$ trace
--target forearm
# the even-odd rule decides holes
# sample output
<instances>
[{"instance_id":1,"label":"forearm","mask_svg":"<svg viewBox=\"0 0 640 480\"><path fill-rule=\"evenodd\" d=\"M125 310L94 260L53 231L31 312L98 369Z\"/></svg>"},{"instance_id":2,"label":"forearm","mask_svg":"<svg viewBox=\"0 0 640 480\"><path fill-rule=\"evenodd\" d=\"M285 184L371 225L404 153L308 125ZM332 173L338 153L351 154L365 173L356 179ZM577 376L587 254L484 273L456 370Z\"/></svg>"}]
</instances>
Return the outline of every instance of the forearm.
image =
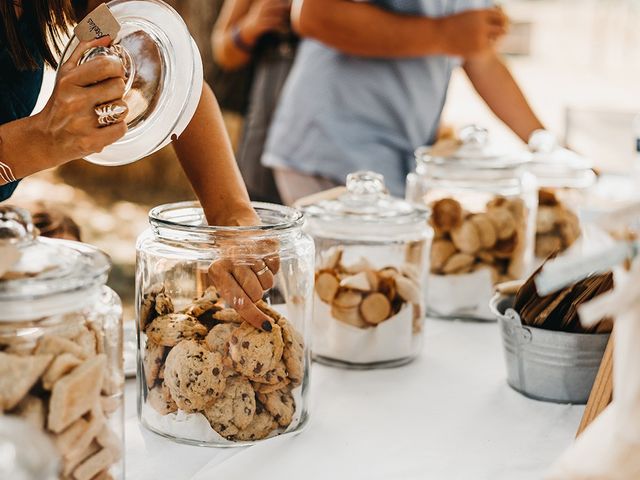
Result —
<instances>
[{"instance_id":1,"label":"forearm","mask_svg":"<svg viewBox=\"0 0 640 480\"><path fill-rule=\"evenodd\" d=\"M255 213L251 207L249 197L233 155L232 147L225 129L222 116L213 93L205 83L200 101L193 119L180 137L173 142L174 147L182 165L202 205L208 221L211 225L233 225L246 224L247 219L255 218Z\"/></svg>"},{"instance_id":2,"label":"forearm","mask_svg":"<svg viewBox=\"0 0 640 480\"><path fill-rule=\"evenodd\" d=\"M63 162L56 157L56 148L43 132L38 123L40 118L35 116L17 120L0 125L0 161L7 165L12 171L15 178L20 179L43 170L57 166ZM0 179L0 184L6 183Z\"/></svg>"},{"instance_id":3,"label":"forearm","mask_svg":"<svg viewBox=\"0 0 640 480\"><path fill-rule=\"evenodd\" d=\"M292 24L301 36L313 38L344 53L357 56L389 58L408 57L419 57L427 55L446 53L439 31L439 21L428 17L396 14L367 3L359 3L348 0L295 0L292 17Z\"/></svg>"},{"instance_id":4,"label":"forearm","mask_svg":"<svg viewBox=\"0 0 640 480\"><path fill-rule=\"evenodd\" d=\"M544 127L531 108L521 90L508 69L497 54L493 54L465 62L464 68L473 86L494 113L517 135L526 143L532 132Z\"/></svg>"}]
</instances>

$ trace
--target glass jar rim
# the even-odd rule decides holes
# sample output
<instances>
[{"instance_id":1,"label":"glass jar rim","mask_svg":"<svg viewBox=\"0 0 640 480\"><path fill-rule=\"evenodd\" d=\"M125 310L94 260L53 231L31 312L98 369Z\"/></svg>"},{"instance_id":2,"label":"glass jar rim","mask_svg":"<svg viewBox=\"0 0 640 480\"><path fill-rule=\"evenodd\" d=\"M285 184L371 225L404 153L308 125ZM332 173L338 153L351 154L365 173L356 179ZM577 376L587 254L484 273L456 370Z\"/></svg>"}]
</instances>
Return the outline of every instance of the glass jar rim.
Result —
<instances>
[{"instance_id":1,"label":"glass jar rim","mask_svg":"<svg viewBox=\"0 0 640 480\"><path fill-rule=\"evenodd\" d=\"M250 202L262 220L261 212L270 212L280 216L283 220L278 222L249 226L228 226L206 225L201 222L206 221L201 204L197 201L184 201L160 205L151 209L149 213L149 222L154 229L166 228L175 231L204 235L231 235L235 234L252 235L274 235L289 231L297 228L301 228L304 222L304 213L292 207L262 202ZM200 224L187 223L173 219L180 211L185 212L191 211L190 215L195 219L200 219Z\"/></svg>"}]
</instances>

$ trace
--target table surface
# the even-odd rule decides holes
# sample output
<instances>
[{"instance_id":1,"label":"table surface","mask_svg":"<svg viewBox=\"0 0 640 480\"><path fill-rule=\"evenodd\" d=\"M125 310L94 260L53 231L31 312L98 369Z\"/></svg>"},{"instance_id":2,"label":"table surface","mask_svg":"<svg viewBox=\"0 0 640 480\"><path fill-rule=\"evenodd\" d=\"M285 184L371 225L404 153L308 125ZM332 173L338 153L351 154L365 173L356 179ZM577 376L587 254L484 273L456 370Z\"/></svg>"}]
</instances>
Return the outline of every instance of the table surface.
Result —
<instances>
[{"instance_id":1,"label":"table surface","mask_svg":"<svg viewBox=\"0 0 640 480\"><path fill-rule=\"evenodd\" d=\"M246 448L217 449L179 445L147 431L139 425L136 415L136 385L129 379L126 388L126 478L138 480L283 479L301 475L306 479L356 479L516 480L540 479L551 464L572 441L585 407L546 403L528 399L508 387L499 332L497 324L430 320L426 322L424 346L420 355L412 364L397 368L367 371L345 370L314 364L311 373L311 419L305 431L296 436L280 436Z\"/></svg>"}]
</instances>

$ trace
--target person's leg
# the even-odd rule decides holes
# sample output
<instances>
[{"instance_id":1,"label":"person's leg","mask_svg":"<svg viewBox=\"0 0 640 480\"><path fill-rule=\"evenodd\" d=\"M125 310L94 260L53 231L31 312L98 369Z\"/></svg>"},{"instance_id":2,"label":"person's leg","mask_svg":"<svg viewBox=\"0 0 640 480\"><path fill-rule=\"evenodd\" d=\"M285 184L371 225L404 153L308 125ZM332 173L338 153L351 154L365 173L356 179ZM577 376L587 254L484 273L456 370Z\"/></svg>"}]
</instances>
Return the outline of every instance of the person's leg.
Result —
<instances>
[{"instance_id":1,"label":"person's leg","mask_svg":"<svg viewBox=\"0 0 640 480\"><path fill-rule=\"evenodd\" d=\"M326 178L302 173L287 169L280 169L278 168L274 170L274 178L282 201L287 205L291 205L301 198L342 185L340 183Z\"/></svg>"}]
</instances>

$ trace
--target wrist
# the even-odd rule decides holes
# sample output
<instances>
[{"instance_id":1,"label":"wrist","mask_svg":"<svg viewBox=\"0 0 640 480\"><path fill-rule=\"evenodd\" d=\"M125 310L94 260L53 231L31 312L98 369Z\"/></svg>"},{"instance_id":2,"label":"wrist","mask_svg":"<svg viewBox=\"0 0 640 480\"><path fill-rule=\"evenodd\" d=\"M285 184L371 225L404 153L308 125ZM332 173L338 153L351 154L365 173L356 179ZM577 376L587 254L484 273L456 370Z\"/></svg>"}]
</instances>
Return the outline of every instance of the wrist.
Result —
<instances>
[{"instance_id":1,"label":"wrist","mask_svg":"<svg viewBox=\"0 0 640 480\"><path fill-rule=\"evenodd\" d=\"M223 209L219 208L204 208L205 215L209 224L209 225L226 226L252 226L259 225L261 222L259 217L249 202L245 203L244 202L236 206L228 206Z\"/></svg>"},{"instance_id":2,"label":"wrist","mask_svg":"<svg viewBox=\"0 0 640 480\"><path fill-rule=\"evenodd\" d=\"M232 27L232 39L235 46L246 53L252 53L253 48L257 42L258 38L260 37L260 33L253 25L243 22L242 22Z\"/></svg>"},{"instance_id":3,"label":"wrist","mask_svg":"<svg viewBox=\"0 0 640 480\"><path fill-rule=\"evenodd\" d=\"M449 25L447 17L440 17L438 18L425 18L421 19L425 24L423 30L425 33L423 36L425 51L429 54L450 54L449 41Z\"/></svg>"},{"instance_id":4,"label":"wrist","mask_svg":"<svg viewBox=\"0 0 640 480\"><path fill-rule=\"evenodd\" d=\"M44 169L58 166L70 160L64 158L62 146L55 139L51 129L46 125L48 124L44 110L32 116L24 119L29 122L25 131L28 131L30 149L32 149L34 156L39 159L43 164L38 167Z\"/></svg>"}]
</instances>

